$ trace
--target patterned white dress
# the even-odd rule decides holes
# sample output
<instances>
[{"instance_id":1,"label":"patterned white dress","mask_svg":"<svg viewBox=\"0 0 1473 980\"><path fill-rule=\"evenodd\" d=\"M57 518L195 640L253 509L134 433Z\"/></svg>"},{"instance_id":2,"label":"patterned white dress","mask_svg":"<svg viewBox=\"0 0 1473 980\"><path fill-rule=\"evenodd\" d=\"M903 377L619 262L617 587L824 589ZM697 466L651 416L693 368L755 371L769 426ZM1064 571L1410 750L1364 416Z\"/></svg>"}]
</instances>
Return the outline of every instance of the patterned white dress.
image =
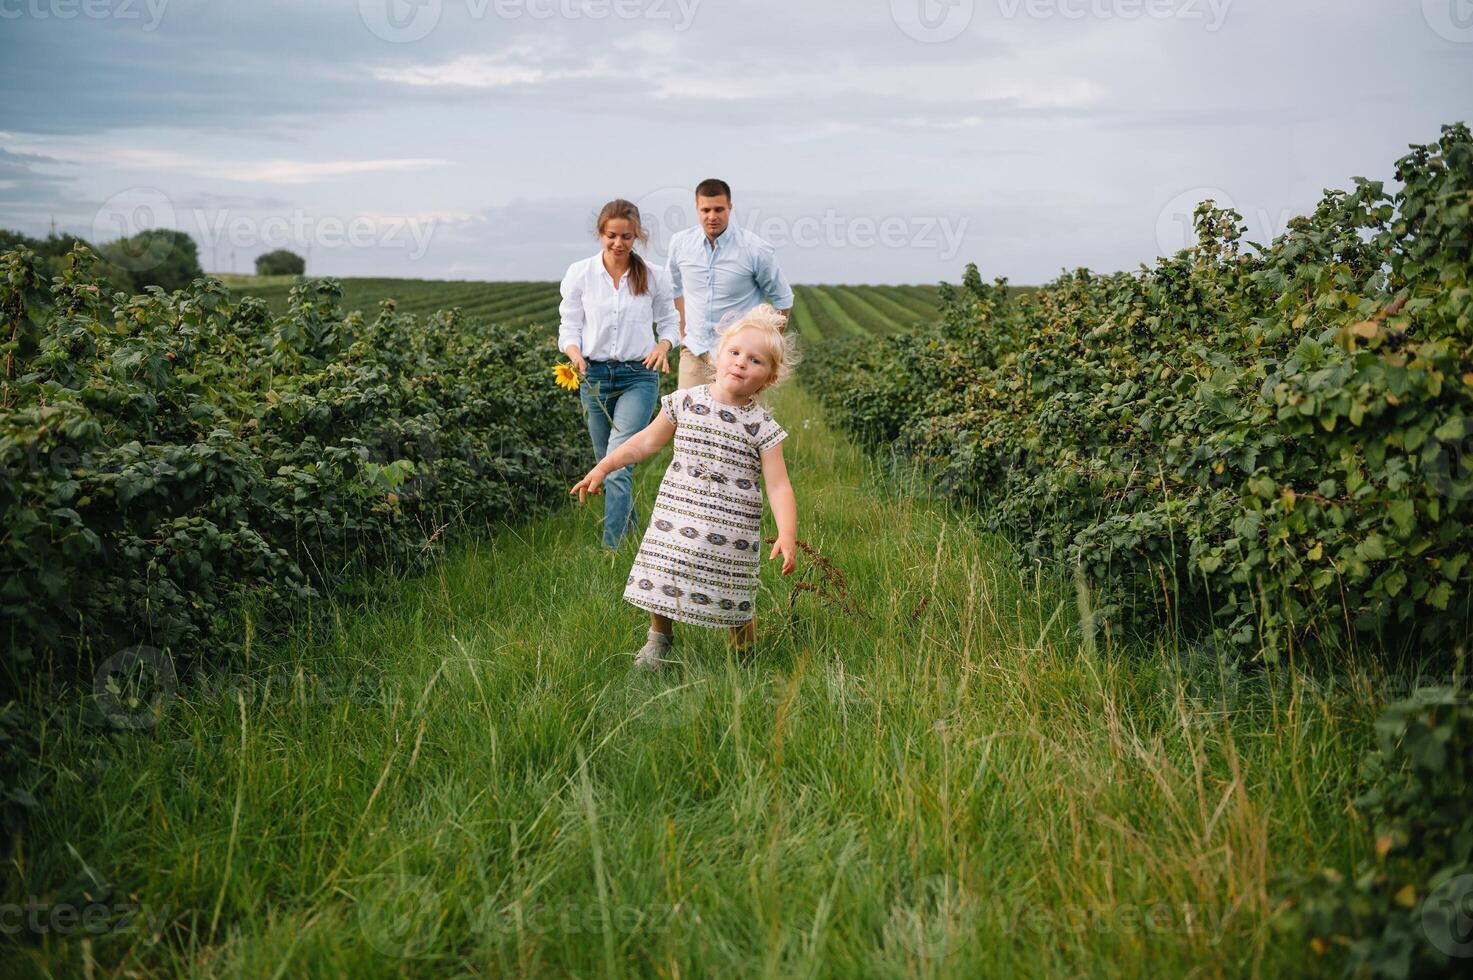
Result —
<instances>
[{"instance_id":1,"label":"patterned white dress","mask_svg":"<svg viewBox=\"0 0 1473 980\"><path fill-rule=\"evenodd\" d=\"M647 529L629 575L623 598L634 605L680 622L711 627L740 626L753 618L760 560L763 505L760 453L780 443L788 434L755 400L742 408L714 401L706 384L676 391L661 398L661 410L676 426L673 458L663 477Z\"/></svg>"}]
</instances>

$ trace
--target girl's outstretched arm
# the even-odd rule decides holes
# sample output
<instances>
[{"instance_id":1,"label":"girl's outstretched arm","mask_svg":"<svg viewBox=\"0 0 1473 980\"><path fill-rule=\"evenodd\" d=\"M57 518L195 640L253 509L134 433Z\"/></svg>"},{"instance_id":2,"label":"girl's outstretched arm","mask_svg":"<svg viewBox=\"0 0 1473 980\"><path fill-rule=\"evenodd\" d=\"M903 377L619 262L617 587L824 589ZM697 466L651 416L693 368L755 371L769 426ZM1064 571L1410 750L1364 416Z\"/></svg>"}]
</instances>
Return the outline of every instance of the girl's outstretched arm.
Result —
<instances>
[{"instance_id":1,"label":"girl's outstretched arm","mask_svg":"<svg viewBox=\"0 0 1473 980\"><path fill-rule=\"evenodd\" d=\"M780 442L760 455L766 494L777 525L777 540L768 558L773 559L781 553L783 561L781 574L786 575L793 571L796 556L797 510L795 495L790 483L782 453L782 446Z\"/></svg>"},{"instance_id":2,"label":"girl's outstretched arm","mask_svg":"<svg viewBox=\"0 0 1473 980\"><path fill-rule=\"evenodd\" d=\"M586 503L586 495L590 493L601 493L600 486L608 474L626 466L634 464L652 455L669 443L677 429L664 412L660 412L646 427L603 458L570 490L570 495L578 494L580 504Z\"/></svg>"}]
</instances>

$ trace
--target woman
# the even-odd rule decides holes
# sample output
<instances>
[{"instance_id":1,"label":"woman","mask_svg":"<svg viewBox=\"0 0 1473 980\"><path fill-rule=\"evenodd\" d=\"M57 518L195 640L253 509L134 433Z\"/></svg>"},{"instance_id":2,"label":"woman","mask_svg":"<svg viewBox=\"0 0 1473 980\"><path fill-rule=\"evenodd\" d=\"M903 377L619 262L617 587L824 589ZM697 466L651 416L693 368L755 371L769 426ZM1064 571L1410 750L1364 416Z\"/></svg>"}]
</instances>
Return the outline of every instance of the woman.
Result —
<instances>
[{"instance_id":1,"label":"woman","mask_svg":"<svg viewBox=\"0 0 1473 980\"><path fill-rule=\"evenodd\" d=\"M635 204L618 198L603 206L596 225L602 248L599 254L572 264L562 280L558 345L584 380L579 392L597 462L650 423L659 396L659 372L669 373L668 353L679 344L679 323L667 271L650 266L634 250L635 243L649 240ZM615 550L626 536L635 536L641 526L633 505L632 466L627 466L606 477L602 543L607 550Z\"/></svg>"}]
</instances>

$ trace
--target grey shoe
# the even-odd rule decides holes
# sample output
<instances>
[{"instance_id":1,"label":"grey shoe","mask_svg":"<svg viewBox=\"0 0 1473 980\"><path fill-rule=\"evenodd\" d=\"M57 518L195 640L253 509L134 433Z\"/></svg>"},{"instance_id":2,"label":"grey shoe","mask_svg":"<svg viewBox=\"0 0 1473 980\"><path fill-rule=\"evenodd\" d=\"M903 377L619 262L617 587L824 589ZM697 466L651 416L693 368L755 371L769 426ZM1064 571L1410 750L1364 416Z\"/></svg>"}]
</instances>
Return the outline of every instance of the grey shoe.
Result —
<instances>
[{"instance_id":1,"label":"grey shoe","mask_svg":"<svg viewBox=\"0 0 1473 980\"><path fill-rule=\"evenodd\" d=\"M649 670L659 670L662 666L662 655L669 653L672 648L672 636L650 629L648 633L648 639L644 646L635 654L634 665L638 668Z\"/></svg>"}]
</instances>

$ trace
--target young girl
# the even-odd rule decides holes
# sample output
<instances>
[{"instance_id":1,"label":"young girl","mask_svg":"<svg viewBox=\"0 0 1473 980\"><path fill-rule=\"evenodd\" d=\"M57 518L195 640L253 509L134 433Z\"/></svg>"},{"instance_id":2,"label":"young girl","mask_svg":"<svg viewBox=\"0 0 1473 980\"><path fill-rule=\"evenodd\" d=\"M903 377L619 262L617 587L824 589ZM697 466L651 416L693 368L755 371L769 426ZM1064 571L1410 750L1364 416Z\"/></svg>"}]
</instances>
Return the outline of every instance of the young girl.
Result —
<instances>
[{"instance_id":1,"label":"young girl","mask_svg":"<svg viewBox=\"0 0 1473 980\"><path fill-rule=\"evenodd\" d=\"M723 328L716 351L714 381L677 391L660 399L661 411L649 425L603 459L569 491L583 503L609 473L653 455L675 437L675 453L662 481L652 515L627 583L624 599L650 613L648 640L635 656L635 666L655 670L672 648L673 621L730 630L730 642L740 651L754 640L754 600L757 587L763 492L759 483L765 483L779 534L768 559L782 555L782 575L793 571L796 549L796 503L779 445L788 433L756 401L754 397L789 376L797 361L792 339L784 333L785 320L772 306L761 305Z\"/></svg>"}]
</instances>

